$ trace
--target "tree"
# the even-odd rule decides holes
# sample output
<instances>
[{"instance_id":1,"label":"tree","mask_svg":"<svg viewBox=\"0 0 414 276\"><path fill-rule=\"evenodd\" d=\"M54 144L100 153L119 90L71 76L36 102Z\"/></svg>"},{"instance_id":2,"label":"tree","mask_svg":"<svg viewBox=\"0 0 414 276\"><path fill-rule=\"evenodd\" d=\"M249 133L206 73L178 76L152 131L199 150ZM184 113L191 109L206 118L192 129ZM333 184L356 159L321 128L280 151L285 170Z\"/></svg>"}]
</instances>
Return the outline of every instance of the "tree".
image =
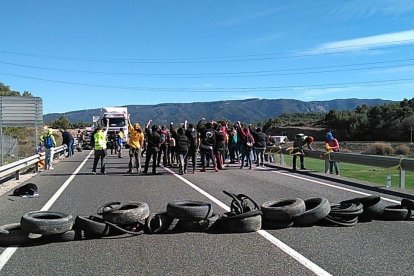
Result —
<instances>
[{"instance_id":1,"label":"tree","mask_svg":"<svg viewBox=\"0 0 414 276\"><path fill-rule=\"evenodd\" d=\"M69 119L63 116L60 117L60 118L56 120L49 123L50 126L55 129L68 129L72 128L72 124L69 120Z\"/></svg>"},{"instance_id":2,"label":"tree","mask_svg":"<svg viewBox=\"0 0 414 276\"><path fill-rule=\"evenodd\" d=\"M33 95L28 91L24 91L22 95L20 92L11 90L10 88L11 87L4 84L5 83L0 82L0 96L20 96L29 97L33 97Z\"/></svg>"}]
</instances>

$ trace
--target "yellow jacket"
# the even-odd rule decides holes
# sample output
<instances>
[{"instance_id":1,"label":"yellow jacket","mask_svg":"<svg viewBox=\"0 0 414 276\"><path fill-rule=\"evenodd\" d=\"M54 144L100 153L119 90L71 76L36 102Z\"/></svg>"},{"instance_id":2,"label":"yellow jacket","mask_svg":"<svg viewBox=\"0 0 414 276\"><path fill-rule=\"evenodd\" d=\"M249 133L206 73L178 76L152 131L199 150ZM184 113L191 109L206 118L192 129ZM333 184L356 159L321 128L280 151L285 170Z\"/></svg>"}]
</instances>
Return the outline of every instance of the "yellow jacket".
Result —
<instances>
[{"instance_id":1,"label":"yellow jacket","mask_svg":"<svg viewBox=\"0 0 414 276\"><path fill-rule=\"evenodd\" d=\"M136 131L133 125L129 121L129 138L128 145L133 148L139 149L143 145L144 139L144 135L140 127L139 130L141 131ZM139 128L139 124L137 124L138 126Z\"/></svg>"}]
</instances>

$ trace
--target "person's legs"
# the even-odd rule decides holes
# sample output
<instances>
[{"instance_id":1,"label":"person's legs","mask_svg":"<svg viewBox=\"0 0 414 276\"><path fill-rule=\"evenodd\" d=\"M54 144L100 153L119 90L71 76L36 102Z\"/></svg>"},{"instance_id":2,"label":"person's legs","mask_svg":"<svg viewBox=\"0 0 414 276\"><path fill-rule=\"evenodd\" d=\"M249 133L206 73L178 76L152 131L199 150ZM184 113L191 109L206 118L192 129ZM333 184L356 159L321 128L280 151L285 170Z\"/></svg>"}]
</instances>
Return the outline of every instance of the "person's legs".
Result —
<instances>
[{"instance_id":1,"label":"person's legs","mask_svg":"<svg viewBox=\"0 0 414 276\"><path fill-rule=\"evenodd\" d=\"M301 169L305 169L304 162L304 157L302 153L300 156Z\"/></svg>"},{"instance_id":2,"label":"person's legs","mask_svg":"<svg viewBox=\"0 0 414 276\"><path fill-rule=\"evenodd\" d=\"M205 149L201 149L200 154L201 152L201 163L202 167L201 171L205 171L206 155L206 151Z\"/></svg>"},{"instance_id":3,"label":"person's legs","mask_svg":"<svg viewBox=\"0 0 414 276\"><path fill-rule=\"evenodd\" d=\"M101 168L100 172L104 174L106 173L105 168L105 162L106 152L107 151L103 150L101 152L101 158L100 156L101 162Z\"/></svg>"},{"instance_id":4,"label":"person's legs","mask_svg":"<svg viewBox=\"0 0 414 276\"><path fill-rule=\"evenodd\" d=\"M248 150L247 157L247 163L249 167L249 169L252 169L252 150Z\"/></svg>"},{"instance_id":5,"label":"person's legs","mask_svg":"<svg viewBox=\"0 0 414 276\"><path fill-rule=\"evenodd\" d=\"M95 150L94 157L94 159L92 171L94 173L96 173L97 164L98 164L100 157L100 155L99 150Z\"/></svg>"},{"instance_id":6,"label":"person's legs","mask_svg":"<svg viewBox=\"0 0 414 276\"><path fill-rule=\"evenodd\" d=\"M293 166L293 170L296 170L296 166L297 156L295 153L293 156L292 164L293 164L292 168Z\"/></svg>"},{"instance_id":7,"label":"person's legs","mask_svg":"<svg viewBox=\"0 0 414 276\"><path fill-rule=\"evenodd\" d=\"M129 166L128 166L129 168L128 173L132 173L133 165L132 163L134 154L134 149L131 147L129 150Z\"/></svg>"},{"instance_id":8,"label":"person's legs","mask_svg":"<svg viewBox=\"0 0 414 276\"><path fill-rule=\"evenodd\" d=\"M152 173L155 174L156 174L157 160L156 161L157 154L157 150L153 148L151 153L150 156L151 154L153 159L152 166Z\"/></svg>"},{"instance_id":9,"label":"person's legs","mask_svg":"<svg viewBox=\"0 0 414 276\"><path fill-rule=\"evenodd\" d=\"M140 156L141 150L139 147L137 150L136 148L135 155L134 153L136 167L138 172L141 172L141 163Z\"/></svg>"},{"instance_id":10,"label":"person's legs","mask_svg":"<svg viewBox=\"0 0 414 276\"><path fill-rule=\"evenodd\" d=\"M150 153L150 149L147 149L146 157L145 162L144 169L144 173L148 173L148 169L150 160L152 156Z\"/></svg>"}]
</instances>

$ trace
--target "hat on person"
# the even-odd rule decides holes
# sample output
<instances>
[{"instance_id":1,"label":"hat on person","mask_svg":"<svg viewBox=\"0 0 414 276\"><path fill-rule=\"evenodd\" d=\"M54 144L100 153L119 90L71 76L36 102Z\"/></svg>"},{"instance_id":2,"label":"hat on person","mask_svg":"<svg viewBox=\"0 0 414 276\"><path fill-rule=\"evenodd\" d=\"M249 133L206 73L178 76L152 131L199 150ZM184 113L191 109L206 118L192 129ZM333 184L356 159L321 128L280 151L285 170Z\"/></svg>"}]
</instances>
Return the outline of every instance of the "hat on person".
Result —
<instances>
[{"instance_id":1,"label":"hat on person","mask_svg":"<svg viewBox=\"0 0 414 276\"><path fill-rule=\"evenodd\" d=\"M334 138L331 132L328 132L326 135L327 142L328 141L333 141L334 139Z\"/></svg>"}]
</instances>

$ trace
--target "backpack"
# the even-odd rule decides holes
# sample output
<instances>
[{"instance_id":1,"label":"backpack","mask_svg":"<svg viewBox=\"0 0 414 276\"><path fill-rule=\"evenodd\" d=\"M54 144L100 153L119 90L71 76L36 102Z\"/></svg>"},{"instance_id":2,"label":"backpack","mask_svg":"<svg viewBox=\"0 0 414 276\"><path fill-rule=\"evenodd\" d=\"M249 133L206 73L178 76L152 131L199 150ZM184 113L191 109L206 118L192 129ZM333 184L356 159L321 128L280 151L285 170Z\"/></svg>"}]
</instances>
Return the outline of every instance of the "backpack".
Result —
<instances>
[{"instance_id":1,"label":"backpack","mask_svg":"<svg viewBox=\"0 0 414 276\"><path fill-rule=\"evenodd\" d=\"M31 183L29 183L17 188L13 191L13 196L20 196L24 197L31 196L38 196L38 188L35 184Z\"/></svg>"},{"instance_id":2,"label":"backpack","mask_svg":"<svg viewBox=\"0 0 414 276\"><path fill-rule=\"evenodd\" d=\"M54 143L52 138L51 135L47 135L44 140L44 144L45 148L50 148L54 147Z\"/></svg>"}]
</instances>

